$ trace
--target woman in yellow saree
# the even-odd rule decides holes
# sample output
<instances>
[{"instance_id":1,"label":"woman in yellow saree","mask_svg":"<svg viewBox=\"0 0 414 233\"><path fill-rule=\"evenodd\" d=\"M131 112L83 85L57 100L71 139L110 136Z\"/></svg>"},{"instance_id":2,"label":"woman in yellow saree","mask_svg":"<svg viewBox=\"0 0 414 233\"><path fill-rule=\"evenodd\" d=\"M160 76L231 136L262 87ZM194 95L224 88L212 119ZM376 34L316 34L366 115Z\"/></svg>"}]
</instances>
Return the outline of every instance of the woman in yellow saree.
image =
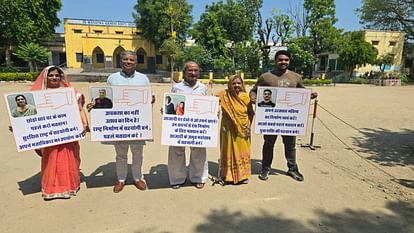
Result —
<instances>
[{"instance_id":1,"label":"woman in yellow saree","mask_svg":"<svg viewBox=\"0 0 414 233\"><path fill-rule=\"evenodd\" d=\"M220 129L220 145L221 157L220 161L221 171L221 176L225 182L234 184L245 183L251 175L250 148L251 147L250 136L250 129L251 123L254 113L249 96L245 89L242 78L237 74L229 79L228 88L225 90L219 93L220 104L222 111L222 119Z\"/></svg>"}]
</instances>

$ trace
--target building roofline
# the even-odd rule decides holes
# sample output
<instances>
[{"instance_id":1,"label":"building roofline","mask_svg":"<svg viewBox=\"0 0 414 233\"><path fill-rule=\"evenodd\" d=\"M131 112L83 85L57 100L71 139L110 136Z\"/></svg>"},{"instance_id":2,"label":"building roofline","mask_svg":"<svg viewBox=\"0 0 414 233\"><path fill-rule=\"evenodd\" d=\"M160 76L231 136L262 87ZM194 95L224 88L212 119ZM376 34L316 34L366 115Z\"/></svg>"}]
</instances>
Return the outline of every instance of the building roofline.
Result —
<instances>
[{"instance_id":1,"label":"building roofline","mask_svg":"<svg viewBox=\"0 0 414 233\"><path fill-rule=\"evenodd\" d=\"M89 19L74 18L64 18L64 24L78 24L85 25L104 26L109 26L120 27L118 26L127 27L132 27L136 28L136 26L135 22L124 21L110 20Z\"/></svg>"},{"instance_id":2,"label":"building roofline","mask_svg":"<svg viewBox=\"0 0 414 233\"><path fill-rule=\"evenodd\" d=\"M399 33L404 34L406 33L402 31L388 30L372 29L362 29L362 31L369 32L384 32Z\"/></svg>"}]
</instances>

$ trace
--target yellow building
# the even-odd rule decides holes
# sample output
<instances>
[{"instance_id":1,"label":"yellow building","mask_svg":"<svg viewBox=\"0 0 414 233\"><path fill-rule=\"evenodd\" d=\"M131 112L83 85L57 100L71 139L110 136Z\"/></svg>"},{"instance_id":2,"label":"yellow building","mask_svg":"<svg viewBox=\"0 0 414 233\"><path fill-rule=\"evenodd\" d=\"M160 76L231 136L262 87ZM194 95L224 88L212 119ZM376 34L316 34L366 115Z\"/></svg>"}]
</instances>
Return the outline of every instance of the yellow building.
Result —
<instances>
[{"instance_id":1,"label":"yellow building","mask_svg":"<svg viewBox=\"0 0 414 233\"><path fill-rule=\"evenodd\" d=\"M405 36L404 32L394 31L372 30L365 30L365 41L370 43L377 48L378 52L378 58L387 54L390 54L394 56L394 63L390 66L385 66L385 71L389 71L400 70L402 63L402 58L404 43L404 36ZM379 66L366 65L366 66L361 67L356 70L357 75L372 71L379 71Z\"/></svg>"},{"instance_id":2,"label":"yellow building","mask_svg":"<svg viewBox=\"0 0 414 233\"><path fill-rule=\"evenodd\" d=\"M120 54L122 51L129 50L135 51L137 55L137 69L152 73L157 69L165 69L167 61L155 48L151 42L142 37L141 32L136 27L135 23L127 22L99 20L71 19L65 18L64 22L65 45L67 68L84 68L85 70L100 69L107 69L120 68Z\"/></svg>"},{"instance_id":3,"label":"yellow building","mask_svg":"<svg viewBox=\"0 0 414 233\"><path fill-rule=\"evenodd\" d=\"M390 72L400 70L402 63L402 58L404 42L404 32L393 31L375 30L365 30L365 41L370 43L377 48L378 52L378 58L387 54L391 54L394 55L394 64L385 66L385 71ZM314 70L318 73L334 72L334 73L338 74L345 71L345 67L339 62L339 54L326 52L318 55L318 61ZM366 65L358 68L354 70L354 76L360 76L368 72L373 71L380 71L380 67L375 65L366 64Z\"/></svg>"}]
</instances>

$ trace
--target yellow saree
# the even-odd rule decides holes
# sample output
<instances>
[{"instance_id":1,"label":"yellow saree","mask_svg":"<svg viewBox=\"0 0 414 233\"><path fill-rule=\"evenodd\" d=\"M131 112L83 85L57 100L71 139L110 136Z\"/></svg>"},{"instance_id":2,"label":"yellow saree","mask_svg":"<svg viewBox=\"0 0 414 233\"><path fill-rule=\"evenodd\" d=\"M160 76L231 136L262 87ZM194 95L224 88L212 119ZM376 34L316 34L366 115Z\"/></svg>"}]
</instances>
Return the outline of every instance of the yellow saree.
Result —
<instances>
[{"instance_id":1,"label":"yellow saree","mask_svg":"<svg viewBox=\"0 0 414 233\"><path fill-rule=\"evenodd\" d=\"M250 138L250 133L245 133L246 129L250 130L251 119L253 112L250 102L250 98L246 92L240 92L239 95L232 94L228 89L219 94L220 103L222 111L222 119L220 128L221 176L225 182L233 183L236 184L246 180L250 177L251 173L250 150L251 145Z\"/></svg>"}]
</instances>

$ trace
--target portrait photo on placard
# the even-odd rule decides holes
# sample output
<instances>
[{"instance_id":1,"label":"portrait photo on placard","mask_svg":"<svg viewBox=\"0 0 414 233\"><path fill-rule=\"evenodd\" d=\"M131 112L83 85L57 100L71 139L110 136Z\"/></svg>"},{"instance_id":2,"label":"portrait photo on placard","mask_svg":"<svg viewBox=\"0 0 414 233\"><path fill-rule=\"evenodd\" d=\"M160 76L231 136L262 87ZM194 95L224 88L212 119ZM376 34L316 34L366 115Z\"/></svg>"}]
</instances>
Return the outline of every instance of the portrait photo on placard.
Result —
<instances>
[{"instance_id":1,"label":"portrait photo on placard","mask_svg":"<svg viewBox=\"0 0 414 233\"><path fill-rule=\"evenodd\" d=\"M93 105L92 109L109 109L113 108L113 92L111 87L91 87L90 89L91 99L91 103L93 103Z\"/></svg>"},{"instance_id":2,"label":"portrait photo on placard","mask_svg":"<svg viewBox=\"0 0 414 233\"><path fill-rule=\"evenodd\" d=\"M184 95L176 94L165 94L164 103L164 108L165 114L174 115L184 115L185 111L185 97Z\"/></svg>"},{"instance_id":3,"label":"portrait photo on placard","mask_svg":"<svg viewBox=\"0 0 414 233\"><path fill-rule=\"evenodd\" d=\"M260 107L275 107L276 105L277 89L273 87L260 87L258 90L258 99L257 106Z\"/></svg>"},{"instance_id":4,"label":"portrait photo on placard","mask_svg":"<svg viewBox=\"0 0 414 233\"><path fill-rule=\"evenodd\" d=\"M7 96L7 99L10 110L11 116L15 118L17 117L21 117L32 116L37 114L37 110L36 108L34 99L33 94L29 93L23 93L19 94L12 94Z\"/></svg>"}]
</instances>

